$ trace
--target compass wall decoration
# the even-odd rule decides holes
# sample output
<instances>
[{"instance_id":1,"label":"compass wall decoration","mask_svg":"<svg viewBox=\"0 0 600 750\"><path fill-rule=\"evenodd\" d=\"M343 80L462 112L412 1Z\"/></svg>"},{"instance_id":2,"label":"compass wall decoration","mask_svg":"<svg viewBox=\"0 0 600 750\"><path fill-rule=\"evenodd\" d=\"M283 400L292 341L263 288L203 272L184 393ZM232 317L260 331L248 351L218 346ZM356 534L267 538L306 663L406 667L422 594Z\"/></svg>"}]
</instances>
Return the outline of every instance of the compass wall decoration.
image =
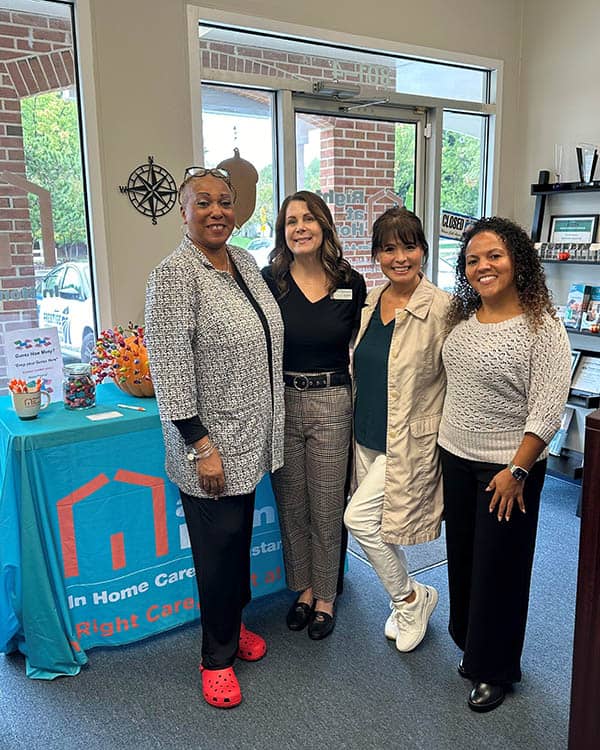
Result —
<instances>
[{"instance_id":1,"label":"compass wall decoration","mask_svg":"<svg viewBox=\"0 0 600 750\"><path fill-rule=\"evenodd\" d=\"M148 161L134 169L130 175L126 186L119 186L120 192L127 194L131 203L135 209L144 215L152 218L152 224L156 226L158 218L167 214L175 204L177 196L177 187L171 174L165 169L154 162L153 156L148 156Z\"/></svg>"}]
</instances>

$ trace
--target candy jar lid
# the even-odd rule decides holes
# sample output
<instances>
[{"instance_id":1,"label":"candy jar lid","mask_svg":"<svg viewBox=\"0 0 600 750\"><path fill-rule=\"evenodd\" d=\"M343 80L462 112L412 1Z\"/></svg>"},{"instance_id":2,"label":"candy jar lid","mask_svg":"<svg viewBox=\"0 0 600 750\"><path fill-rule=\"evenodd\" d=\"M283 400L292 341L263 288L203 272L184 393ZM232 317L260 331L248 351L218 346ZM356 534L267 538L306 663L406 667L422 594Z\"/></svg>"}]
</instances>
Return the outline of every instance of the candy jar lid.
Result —
<instances>
[{"instance_id":1,"label":"candy jar lid","mask_svg":"<svg viewBox=\"0 0 600 750\"><path fill-rule=\"evenodd\" d=\"M66 376L78 376L87 375L91 373L91 365L87 363L71 363L63 366L63 371Z\"/></svg>"}]
</instances>

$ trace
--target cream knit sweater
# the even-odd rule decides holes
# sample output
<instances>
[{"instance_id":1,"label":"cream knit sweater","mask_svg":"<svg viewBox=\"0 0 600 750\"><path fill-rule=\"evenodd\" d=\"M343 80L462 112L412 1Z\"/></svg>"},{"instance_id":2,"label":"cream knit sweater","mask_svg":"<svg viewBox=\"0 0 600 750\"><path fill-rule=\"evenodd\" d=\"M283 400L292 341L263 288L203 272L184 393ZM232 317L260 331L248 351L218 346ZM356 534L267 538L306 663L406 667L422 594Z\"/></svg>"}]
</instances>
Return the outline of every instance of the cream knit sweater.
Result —
<instances>
[{"instance_id":1,"label":"cream knit sweater","mask_svg":"<svg viewBox=\"0 0 600 750\"><path fill-rule=\"evenodd\" d=\"M438 441L440 446L457 456L476 461L506 464L511 461L526 432L534 433L547 444L558 429L570 386L570 344L563 325L545 314L542 326L536 331L532 330L525 316L521 315L499 323L480 323L474 314L469 319L458 324L447 337L442 354L448 382ZM548 455L545 449L539 459Z\"/></svg>"}]
</instances>

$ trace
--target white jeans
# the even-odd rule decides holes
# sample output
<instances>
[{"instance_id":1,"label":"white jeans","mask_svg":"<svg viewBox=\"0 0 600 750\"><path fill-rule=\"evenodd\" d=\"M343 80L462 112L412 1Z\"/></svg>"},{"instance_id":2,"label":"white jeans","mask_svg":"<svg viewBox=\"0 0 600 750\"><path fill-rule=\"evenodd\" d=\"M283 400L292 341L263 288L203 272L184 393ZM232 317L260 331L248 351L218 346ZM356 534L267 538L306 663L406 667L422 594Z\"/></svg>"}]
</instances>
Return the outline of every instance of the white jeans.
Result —
<instances>
[{"instance_id":1,"label":"white jeans","mask_svg":"<svg viewBox=\"0 0 600 750\"><path fill-rule=\"evenodd\" d=\"M359 543L394 603L398 603L410 594L413 589L413 582L408 573L406 556L401 546L384 542L381 537L381 527L383 507L386 460L385 454L362 446L356 443L355 450L356 473L359 484L346 509L344 517L345 525Z\"/></svg>"}]
</instances>

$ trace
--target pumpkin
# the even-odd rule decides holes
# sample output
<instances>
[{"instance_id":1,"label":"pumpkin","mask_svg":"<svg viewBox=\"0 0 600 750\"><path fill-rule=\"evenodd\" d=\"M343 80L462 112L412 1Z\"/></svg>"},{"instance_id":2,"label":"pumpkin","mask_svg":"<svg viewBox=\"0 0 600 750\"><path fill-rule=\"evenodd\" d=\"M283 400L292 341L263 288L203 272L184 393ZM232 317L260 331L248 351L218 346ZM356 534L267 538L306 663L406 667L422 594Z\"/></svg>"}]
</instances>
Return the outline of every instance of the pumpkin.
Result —
<instances>
[{"instance_id":1,"label":"pumpkin","mask_svg":"<svg viewBox=\"0 0 600 750\"><path fill-rule=\"evenodd\" d=\"M92 363L92 371L98 382L102 382L106 377L111 377L115 383L123 392L136 397L154 397L154 390L150 375L148 361L148 355L144 340L143 326L134 326L131 322L127 331L119 326L103 331L97 342ZM125 333L131 334L126 337Z\"/></svg>"}]
</instances>

